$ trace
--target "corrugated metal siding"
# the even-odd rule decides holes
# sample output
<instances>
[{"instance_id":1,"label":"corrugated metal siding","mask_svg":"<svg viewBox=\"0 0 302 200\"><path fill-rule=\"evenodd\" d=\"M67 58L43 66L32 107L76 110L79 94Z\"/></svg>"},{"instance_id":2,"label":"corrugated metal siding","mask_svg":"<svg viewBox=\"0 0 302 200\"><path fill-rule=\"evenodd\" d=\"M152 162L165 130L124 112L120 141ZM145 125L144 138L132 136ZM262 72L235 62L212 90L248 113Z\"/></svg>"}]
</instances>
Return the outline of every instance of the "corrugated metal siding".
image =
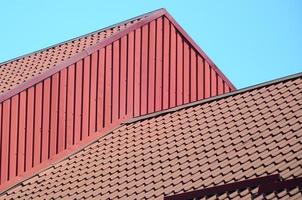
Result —
<instances>
[{"instance_id":1,"label":"corrugated metal siding","mask_svg":"<svg viewBox=\"0 0 302 200\"><path fill-rule=\"evenodd\" d=\"M0 180L2 184L15 177L50 159L66 149L82 141L90 135L109 127L118 122L133 117L138 116L173 107L230 91L231 87L188 42L168 19L163 16L133 31L103 48L84 58L39 83L12 97L0 103L0 110L1 176Z\"/></svg>"}]
</instances>

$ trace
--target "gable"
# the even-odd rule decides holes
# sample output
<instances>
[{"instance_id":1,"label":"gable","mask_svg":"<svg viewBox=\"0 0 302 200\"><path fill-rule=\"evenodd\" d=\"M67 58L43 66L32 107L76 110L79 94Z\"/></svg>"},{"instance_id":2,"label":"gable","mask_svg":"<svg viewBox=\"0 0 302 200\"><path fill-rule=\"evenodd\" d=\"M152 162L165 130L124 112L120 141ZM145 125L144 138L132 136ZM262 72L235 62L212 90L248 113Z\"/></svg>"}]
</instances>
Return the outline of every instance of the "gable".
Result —
<instances>
[{"instance_id":1,"label":"gable","mask_svg":"<svg viewBox=\"0 0 302 200\"><path fill-rule=\"evenodd\" d=\"M19 72L13 66L20 67L20 73L25 74L25 79L15 82L14 77L2 86L4 93L0 94L1 142L1 173L0 183L3 188L47 166L56 160L73 151L107 131L113 129L126 120L135 117L171 108L188 103L233 91L235 88L216 66L192 40L167 12L161 9L130 21L76 40L37 53L8 63L0 69L17 77ZM34 69L23 67L23 60L34 58L27 62ZM46 61L36 61L42 58L37 55L50 55L45 57ZM61 57L65 49L66 56Z\"/></svg>"}]
</instances>

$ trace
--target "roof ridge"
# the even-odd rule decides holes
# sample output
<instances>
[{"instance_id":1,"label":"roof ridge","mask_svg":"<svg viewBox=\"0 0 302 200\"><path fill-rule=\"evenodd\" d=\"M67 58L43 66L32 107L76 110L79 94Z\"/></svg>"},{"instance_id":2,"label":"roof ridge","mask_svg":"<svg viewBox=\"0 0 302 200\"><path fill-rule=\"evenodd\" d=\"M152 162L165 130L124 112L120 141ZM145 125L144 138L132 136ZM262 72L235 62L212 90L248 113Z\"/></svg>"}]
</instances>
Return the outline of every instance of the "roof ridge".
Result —
<instances>
[{"instance_id":1,"label":"roof ridge","mask_svg":"<svg viewBox=\"0 0 302 200\"><path fill-rule=\"evenodd\" d=\"M128 23L135 20L145 17L162 10L166 10L164 8L160 8L153 11L148 12L135 17L113 24L85 34L69 39L62 42L57 43L44 48L27 53L16 57L2 62L0 64L0 68L4 65L21 59L27 56L42 52L55 47L61 45L71 42L72 42L81 38L82 38L95 34L99 32L104 32L102 31L108 30L117 26Z\"/></svg>"},{"instance_id":2,"label":"roof ridge","mask_svg":"<svg viewBox=\"0 0 302 200\"><path fill-rule=\"evenodd\" d=\"M275 84L282 82L287 81L301 77L302 77L302 72L301 72L275 79L250 86L231 92L207 98L197 101L185 104L168 109L144 115L137 117L135 117L121 124L123 124L128 125L136 122L141 121L152 118L162 115L174 112L191 107L218 100L232 96L256 89L257 89Z\"/></svg>"}]
</instances>

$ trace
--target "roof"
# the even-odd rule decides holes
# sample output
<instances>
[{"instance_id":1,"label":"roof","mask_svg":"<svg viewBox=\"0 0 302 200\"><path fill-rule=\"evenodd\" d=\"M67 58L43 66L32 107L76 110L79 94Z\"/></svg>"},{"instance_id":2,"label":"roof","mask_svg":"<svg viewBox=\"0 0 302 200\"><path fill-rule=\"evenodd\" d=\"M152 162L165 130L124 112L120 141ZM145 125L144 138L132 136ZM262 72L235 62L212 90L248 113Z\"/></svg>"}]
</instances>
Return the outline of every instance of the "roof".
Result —
<instances>
[{"instance_id":1,"label":"roof","mask_svg":"<svg viewBox=\"0 0 302 200\"><path fill-rule=\"evenodd\" d=\"M43 72L48 69L56 66L56 64L73 56L82 51L88 47L93 45L103 40L120 31L137 22L143 18L139 18L128 21L123 22L115 26L103 29L78 38L73 39L65 42L61 44L55 45L47 48L13 60L11 61L0 64L0 93L4 93L4 92L21 83Z\"/></svg>"},{"instance_id":2,"label":"roof","mask_svg":"<svg viewBox=\"0 0 302 200\"><path fill-rule=\"evenodd\" d=\"M51 46L16 58L11 60L6 61L0 64L0 94L5 92L9 90L23 82L27 81L31 78L36 76L46 71L51 68L56 67L57 64L82 52L89 47L91 47L118 33L134 24L135 24L148 16L160 11L161 10L158 10L133 18L93 32L61 43L57 44Z\"/></svg>"},{"instance_id":3,"label":"roof","mask_svg":"<svg viewBox=\"0 0 302 200\"><path fill-rule=\"evenodd\" d=\"M91 53L101 46L105 46L125 34L132 30L131 28L141 25L164 15L172 21L183 35L199 52L209 63L226 81L232 89L236 89L234 85L228 80L212 61L170 15L165 9L159 9L116 24L75 38L22 56L0 63L0 102L22 91L74 63L78 60Z\"/></svg>"},{"instance_id":4,"label":"roof","mask_svg":"<svg viewBox=\"0 0 302 200\"><path fill-rule=\"evenodd\" d=\"M31 176L41 169L45 168L77 150L80 146L85 145L102 134L133 117L173 107L235 90L229 80L221 73L217 67L169 14L164 8L92 33L7 62L0 67L5 73L0 75L0 80L5 81L1 86L7 86L4 92L0 94L0 192ZM52 55L63 56L59 59L51 56L47 62L35 59L23 66L25 60L38 55ZM67 53L80 44L80 52ZM41 70L30 70L31 66L35 69L39 65ZM46 63L50 63L49 68L45 67ZM81 41L85 41L81 47Z\"/></svg>"},{"instance_id":5,"label":"roof","mask_svg":"<svg viewBox=\"0 0 302 200\"><path fill-rule=\"evenodd\" d=\"M217 186L223 185L270 175L278 174L284 181L302 177L302 77L302 73L297 75L260 85L187 105L182 107L139 118L123 125L115 130L108 133L78 152L2 193L0 199L36 198L40 197L55 198L86 198L91 197L114 198L162 199L166 196ZM251 198L302 198L301 188L296 187L276 191L271 193L257 195L259 187L239 189L205 197L223 199L227 197L234 199Z\"/></svg>"}]
</instances>

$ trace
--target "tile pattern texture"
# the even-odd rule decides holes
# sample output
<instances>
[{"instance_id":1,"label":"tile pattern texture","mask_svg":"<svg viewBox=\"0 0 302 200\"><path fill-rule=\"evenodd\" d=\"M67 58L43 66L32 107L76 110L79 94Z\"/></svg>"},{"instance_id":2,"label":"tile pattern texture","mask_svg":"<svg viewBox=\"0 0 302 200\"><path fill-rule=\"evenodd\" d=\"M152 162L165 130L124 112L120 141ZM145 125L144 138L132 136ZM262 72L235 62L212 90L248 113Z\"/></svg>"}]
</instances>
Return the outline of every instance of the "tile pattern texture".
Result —
<instances>
[{"instance_id":1,"label":"tile pattern texture","mask_svg":"<svg viewBox=\"0 0 302 200\"><path fill-rule=\"evenodd\" d=\"M205 102L176 111L124 125L102 137L82 150L42 172L1 194L0 199L22 199L51 198L57 199L68 198L76 198L129 199L162 199L166 195L171 195L252 178L278 173L286 180L302 176L302 77L300 76L251 89L219 99ZM286 191L279 191L263 196L255 196L257 188L248 189L207 197L211 199L249 199L253 198L260 199L297 199L302 198L301 188L296 188Z\"/></svg>"},{"instance_id":2,"label":"tile pattern texture","mask_svg":"<svg viewBox=\"0 0 302 200\"><path fill-rule=\"evenodd\" d=\"M88 140L92 140L110 129L131 118L163 110L236 90L235 88L216 66L176 22L165 9L159 9L96 32L32 54L5 64L0 64L0 191L34 174L38 170L55 162L76 149L76 145L84 145ZM24 61L35 57L39 57L31 62ZM48 61L42 61L44 53ZM39 70L30 70L31 66ZM5 92L1 94L1 86ZM51 63L48 68L46 63Z\"/></svg>"},{"instance_id":3,"label":"tile pattern texture","mask_svg":"<svg viewBox=\"0 0 302 200\"><path fill-rule=\"evenodd\" d=\"M71 57L84 50L88 47L93 45L105 39L139 21L143 19L143 17L124 23L122 23L114 27L107 29L102 29L91 34L54 46L20 58L4 64L0 64L0 94L4 93L20 83L24 82L37 75L42 73L48 69L53 67L57 64Z\"/></svg>"}]
</instances>

